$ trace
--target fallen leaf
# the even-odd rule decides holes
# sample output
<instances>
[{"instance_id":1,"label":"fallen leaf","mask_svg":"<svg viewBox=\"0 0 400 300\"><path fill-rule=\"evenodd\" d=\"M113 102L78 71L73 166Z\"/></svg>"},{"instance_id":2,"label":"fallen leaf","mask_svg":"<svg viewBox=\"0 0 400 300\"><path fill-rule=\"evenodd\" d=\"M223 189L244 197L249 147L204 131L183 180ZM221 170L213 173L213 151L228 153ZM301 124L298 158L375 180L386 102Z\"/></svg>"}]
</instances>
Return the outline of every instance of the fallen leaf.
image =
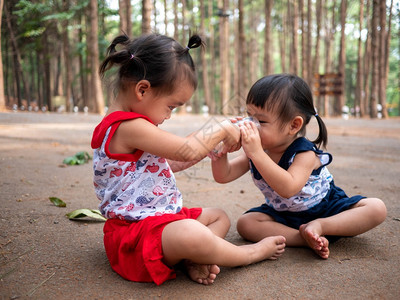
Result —
<instances>
[{"instance_id":1,"label":"fallen leaf","mask_svg":"<svg viewBox=\"0 0 400 300\"><path fill-rule=\"evenodd\" d=\"M66 214L67 217L71 220L79 219L82 218L87 217L102 221L106 221L107 219L102 216L99 210L91 209L78 209Z\"/></svg>"},{"instance_id":2,"label":"fallen leaf","mask_svg":"<svg viewBox=\"0 0 400 300\"><path fill-rule=\"evenodd\" d=\"M49 199L55 206L60 207L66 207L66 203L62 200L56 197L49 197Z\"/></svg>"},{"instance_id":3,"label":"fallen leaf","mask_svg":"<svg viewBox=\"0 0 400 300\"><path fill-rule=\"evenodd\" d=\"M92 158L87 151L81 151L79 153L78 151L75 155L68 157L66 157L63 161L64 164L69 165L81 165L87 163Z\"/></svg>"}]
</instances>

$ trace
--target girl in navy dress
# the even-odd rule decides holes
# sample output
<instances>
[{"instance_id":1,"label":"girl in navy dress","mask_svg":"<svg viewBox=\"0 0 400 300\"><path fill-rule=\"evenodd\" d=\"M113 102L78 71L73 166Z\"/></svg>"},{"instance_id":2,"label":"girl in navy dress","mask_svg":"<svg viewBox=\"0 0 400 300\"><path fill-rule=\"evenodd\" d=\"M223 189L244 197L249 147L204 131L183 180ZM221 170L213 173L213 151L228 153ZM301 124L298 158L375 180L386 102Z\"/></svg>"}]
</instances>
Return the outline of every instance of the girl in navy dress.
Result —
<instances>
[{"instance_id":1,"label":"girl in navy dress","mask_svg":"<svg viewBox=\"0 0 400 300\"><path fill-rule=\"evenodd\" d=\"M258 207L252 208L239 218L237 225L238 232L245 239L256 242L268 236L283 235L286 239L286 246L307 246L314 250L320 257L327 259L329 255L329 241L333 241L341 236L355 236L370 230L384 221L386 216L386 207L380 199L360 196L348 197L343 190L335 186L333 178L326 166L332 162L331 154L321 151L320 146L325 147L327 142L327 131L323 121L315 111L311 90L302 79L294 75L282 74L267 76L257 81L250 90L246 101L248 114L260 122L259 128L252 122L241 122L240 126L243 154L229 161L225 153L211 163L216 182L225 183L236 179L250 170L255 184L265 196L265 203ZM306 126L312 117L316 117L319 127L319 135L314 142L305 138Z\"/></svg>"}]
</instances>

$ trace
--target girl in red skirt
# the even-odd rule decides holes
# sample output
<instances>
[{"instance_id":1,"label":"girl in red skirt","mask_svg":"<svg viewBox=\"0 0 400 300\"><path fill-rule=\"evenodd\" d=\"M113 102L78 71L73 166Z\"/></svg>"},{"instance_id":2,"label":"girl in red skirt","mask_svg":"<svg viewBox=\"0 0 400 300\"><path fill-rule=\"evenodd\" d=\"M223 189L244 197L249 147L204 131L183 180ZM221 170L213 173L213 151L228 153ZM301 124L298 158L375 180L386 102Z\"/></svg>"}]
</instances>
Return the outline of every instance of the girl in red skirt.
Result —
<instances>
[{"instance_id":1,"label":"girl in red skirt","mask_svg":"<svg viewBox=\"0 0 400 300\"><path fill-rule=\"evenodd\" d=\"M104 243L106 252L112 268L123 277L132 281L161 283L175 277L173 266L183 261L192 280L204 284L212 284L220 270L219 266L237 266L246 265L266 259L275 259L283 253L285 245L285 237L279 236L266 238L255 244L235 246L224 239L231 223L223 210L215 208L185 208L182 203L182 196L176 185L174 172L182 170L201 160L219 143L223 140L225 153L239 149L240 134L237 127L228 121L218 123L185 137L180 137L160 129L158 125L170 118L172 111L188 102L197 86L197 77L189 50L203 45L201 38L196 35L191 37L187 47L183 47L173 39L158 34L150 34L131 41L126 35L115 38L108 50L108 54L100 69L100 75L104 78L109 68L116 67L115 90L116 96L104 118L94 131L91 145L94 150L94 185L97 196L101 202L99 207L103 215L108 219L104 227Z\"/></svg>"}]
</instances>

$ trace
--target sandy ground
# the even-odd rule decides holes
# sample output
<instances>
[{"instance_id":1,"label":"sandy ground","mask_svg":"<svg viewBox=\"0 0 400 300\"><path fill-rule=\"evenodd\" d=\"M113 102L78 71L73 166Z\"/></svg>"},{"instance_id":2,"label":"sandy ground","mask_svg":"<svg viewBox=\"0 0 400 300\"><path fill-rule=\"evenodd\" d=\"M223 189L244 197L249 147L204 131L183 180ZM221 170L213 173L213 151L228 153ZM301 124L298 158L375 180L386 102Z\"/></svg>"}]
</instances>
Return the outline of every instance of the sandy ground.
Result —
<instances>
[{"instance_id":1,"label":"sandy ground","mask_svg":"<svg viewBox=\"0 0 400 300\"><path fill-rule=\"evenodd\" d=\"M385 200L389 213L385 222L371 231L357 237L342 239L330 247L332 256L327 260L319 259L311 250L304 248L288 248L278 261L266 261L242 268L223 268L213 286L202 286L191 281L179 271L176 278L161 285L128 282L112 271L108 263L102 243L102 222L72 221L65 217L66 213L79 208L97 208L98 201L93 192L91 164L64 167L63 159L80 151L90 151L91 133L101 116L80 114L0 113L0 294L2 299L242 299L400 299L400 158L400 120L355 120L327 119L326 123L330 134L328 149L335 159L329 168L335 178L335 182L350 195L359 193ZM236 244L245 244L236 231L236 220L245 210L263 203L261 193L255 188L248 174L233 183L222 185L215 183L212 178L209 158L176 176L179 187L184 196L184 204L189 207L202 206L214 206L224 208L233 223L226 239ZM162 127L181 136L216 120L210 116L174 116ZM66 208L55 207L48 199L53 196L58 197L68 203ZM310 137L314 134L315 124L311 124Z\"/></svg>"}]
</instances>

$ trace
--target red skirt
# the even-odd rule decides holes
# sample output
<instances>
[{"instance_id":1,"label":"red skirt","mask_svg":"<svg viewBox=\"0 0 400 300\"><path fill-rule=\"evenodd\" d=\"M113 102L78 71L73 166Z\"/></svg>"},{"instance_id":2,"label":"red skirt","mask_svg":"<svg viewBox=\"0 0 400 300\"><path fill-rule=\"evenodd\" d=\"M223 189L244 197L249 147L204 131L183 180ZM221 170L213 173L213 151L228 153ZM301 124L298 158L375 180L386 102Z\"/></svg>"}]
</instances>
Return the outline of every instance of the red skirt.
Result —
<instances>
[{"instance_id":1,"label":"red skirt","mask_svg":"<svg viewBox=\"0 0 400 300\"><path fill-rule=\"evenodd\" d=\"M148 217L143 220L136 222L129 222L116 219L108 219L105 224L103 229L104 233L104 242L106 253L112 268L116 272L125 279L137 282L153 282L159 285L170 279L174 279L176 275L173 269L163 263L162 238L162 232L165 226L174 221L186 219L197 219L202 212L202 208L192 208L190 209L183 207L179 213Z\"/></svg>"}]
</instances>

